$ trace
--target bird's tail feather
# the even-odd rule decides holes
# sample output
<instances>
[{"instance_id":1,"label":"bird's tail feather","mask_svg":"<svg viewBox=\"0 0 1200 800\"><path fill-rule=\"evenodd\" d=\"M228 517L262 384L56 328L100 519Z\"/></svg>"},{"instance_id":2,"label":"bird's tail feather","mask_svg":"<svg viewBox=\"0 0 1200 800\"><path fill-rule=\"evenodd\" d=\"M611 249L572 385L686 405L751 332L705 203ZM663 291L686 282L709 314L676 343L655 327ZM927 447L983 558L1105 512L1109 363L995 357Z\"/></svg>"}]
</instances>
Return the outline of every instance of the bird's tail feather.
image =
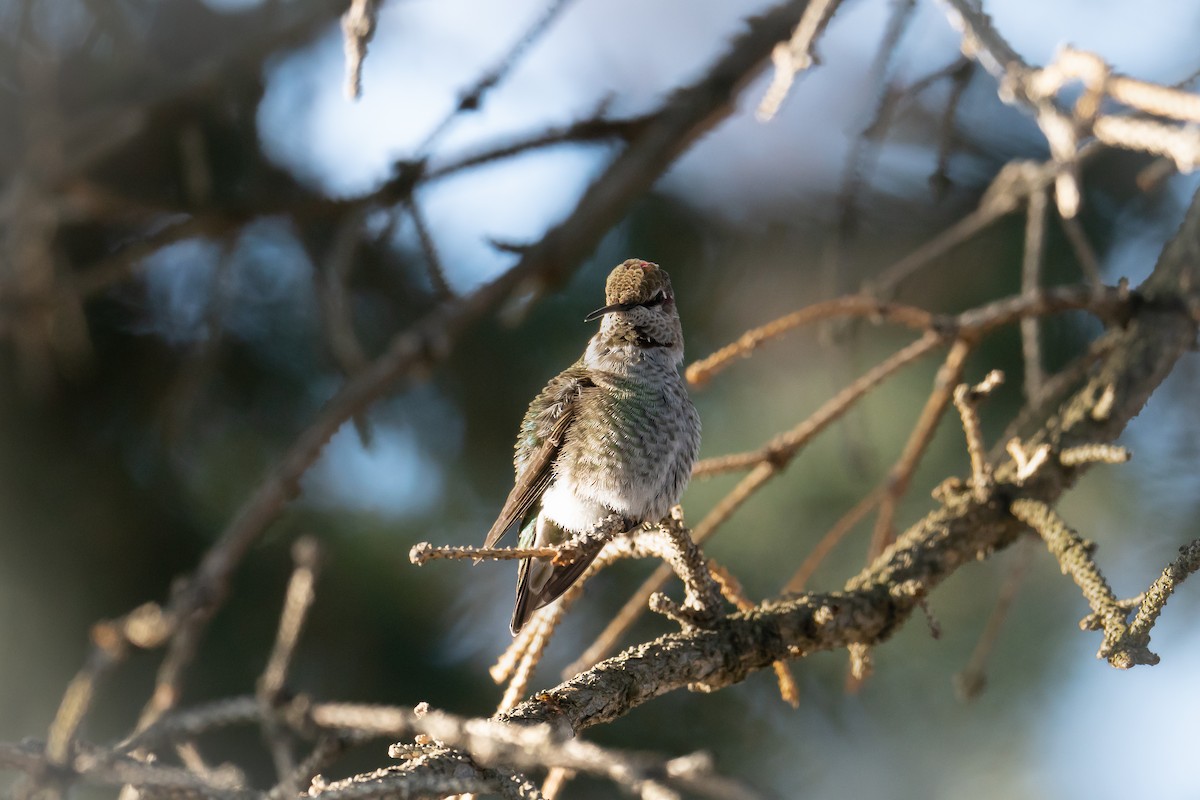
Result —
<instances>
[{"instance_id":1,"label":"bird's tail feather","mask_svg":"<svg viewBox=\"0 0 1200 800\"><path fill-rule=\"evenodd\" d=\"M575 583L603 548L601 543L570 564L552 567L552 573L537 592L532 591L530 585L531 559L523 559L519 569L516 598L510 629L514 636L519 632L535 611L553 602ZM537 559L542 562L549 559Z\"/></svg>"}]
</instances>

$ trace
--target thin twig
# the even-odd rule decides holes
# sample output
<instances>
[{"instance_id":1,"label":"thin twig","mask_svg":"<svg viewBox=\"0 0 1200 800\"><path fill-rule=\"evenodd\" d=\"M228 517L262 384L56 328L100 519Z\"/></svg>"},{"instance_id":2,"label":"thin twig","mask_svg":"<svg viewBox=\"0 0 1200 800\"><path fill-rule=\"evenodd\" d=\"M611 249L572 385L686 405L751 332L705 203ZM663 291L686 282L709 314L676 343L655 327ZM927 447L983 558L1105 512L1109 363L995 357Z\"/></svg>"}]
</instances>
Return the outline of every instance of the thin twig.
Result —
<instances>
[{"instance_id":1,"label":"thin twig","mask_svg":"<svg viewBox=\"0 0 1200 800\"><path fill-rule=\"evenodd\" d=\"M540 661L554 629L563 611L563 604L555 604L550 607L539 610L532 618L532 632L526 641L524 652L512 674L511 678L497 709L497 714L508 712L517 705L526 694L534 670Z\"/></svg>"},{"instance_id":2,"label":"thin twig","mask_svg":"<svg viewBox=\"0 0 1200 800\"><path fill-rule=\"evenodd\" d=\"M959 68L951 77L950 92L942 112L940 121L936 165L929 181L935 199L941 199L950 185L949 172L949 163L954 147L957 142L955 123L958 109L975 72L974 63L963 59Z\"/></svg>"},{"instance_id":3,"label":"thin twig","mask_svg":"<svg viewBox=\"0 0 1200 800\"><path fill-rule=\"evenodd\" d=\"M547 774L541 790L545 800L556 800L568 781L576 774L572 771L561 768L552 768Z\"/></svg>"},{"instance_id":4,"label":"thin twig","mask_svg":"<svg viewBox=\"0 0 1200 800\"><path fill-rule=\"evenodd\" d=\"M1033 548L1028 545L1031 540L1023 540L1015 546L1015 552L1006 578L1000 589L995 605L986 622L984 628L966 665L953 679L956 695L963 701L974 700L983 690L986 683L986 665L1004 623L1022 585L1033 555Z\"/></svg>"},{"instance_id":5,"label":"thin twig","mask_svg":"<svg viewBox=\"0 0 1200 800\"><path fill-rule=\"evenodd\" d=\"M709 571L719 586L722 595L740 611L751 611L755 605L748 597L740 583L730 571L713 560L709 560L708 565ZM781 699L793 708L798 708L800 699L798 686L787 662L782 660L775 662L774 669Z\"/></svg>"},{"instance_id":6,"label":"thin twig","mask_svg":"<svg viewBox=\"0 0 1200 800\"><path fill-rule=\"evenodd\" d=\"M1119 464L1127 462L1131 457L1130 452L1122 446L1100 443L1075 446L1061 451L1058 455L1059 462L1065 466L1072 467L1087 464L1103 463L1108 464Z\"/></svg>"},{"instance_id":7,"label":"thin twig","mask_svg":"<svg viewBox=\"0 0 1200 800\"><path fill-rule=\"evenodd\" d=\"M274 646L257 686L257 697L262 707L262 723L263 733L274 762L278 779L286 783L297 769L283 726L274 711L283 694L288 670L295 653L307 614L315 598L314 589L320 562L320 546L315 538L307 536L296 541L291 550L295 566L285 594L285 601ZM286 788L291 794L298 793L299 786L291 785Z\"/></svg>"},{"instance_id":8,"label":"thin twig","mask_svg":"<svg viewBox=\"0 0 1200 800\"><path fill-rule=\"evenodd\" d=\"M1008 425L998 441L997 447L992 454L993 459L997 458L1009 441L1026 431L1036 421L1040 421L1052 407L1069 391L1082 381L1099 360L1108 353L1116 339L1110 335L1101 337L1090 344L1087 350L1066 367L1048 379L1043 385L1040 395L1025 404Z\"/></svg>"},{"instance_id":9,"label":"thin twig","mask_svg":"<svg viewBox=\"0 0 1200 800\"><path fill-rule=\"evenodd\" d=\"M348 99L355 100L361 96L362 70L368 46L374 34L377 22L377 0L351 0L351 4L343 16L341 23L344 36L344 44L346 60L346 75L345 94Z\"/></svg>"},{"instance_id":10,"label":"thin twig","mask_svg":"<svg viewBox=\"0 0 1200 800\"><path fill-rule=\"evenodd\" d=\"M1041 536L1065 574L1069 575L1080 588L1093 611L1103 626L1105 635L1101 650L1102 655L1111 650L1125 632L1126 614L1092 557L1093 547L1068 526L1057 513L1041 500L1019 498L1010 505L1011 513Z\"/></svg>"},{"instance_id":11,"label":"thin twig","mask_svg":"<svg viewBox=\"0 0 1200 800\"><path fill-rule=\"evenodd\" d=\"M414 197L409 196L407 203L407 207L415 228L425 259L430 278L436 293L443 300L454 297L454 293L446 278L445 271L438 253L436 245L420 207Z\"/></svg>"},{"instance_id":12,"label":"thin twig","mask_svg":"<svg viewBox=\"0 0 1200 800\"><path fill-rule=\"evenodd\" d=\"M532 636L537 627L536 625L524 626L493 665L489 669L489 675L496 684L506 683L513 674L528 648Z\"/></svg>"},{"instance_id":13,"label":"thin twig","mask_svg":"<svg viewBox=\"0 0 1200 800\"><path fill-rule=\"evenodd\" d=\"M816 39L829 23L842 0L811 0L806 7L804 13L788 41L777 44L771 53L774 67L774 76L756 112L757 119L761 122L767 122L774 118L799 73L806 70L815 63L813 51Z\"/></svg>"},{"instance_id":14,"label":"thin twig","mask_svg":"<svg viewBox=\"0 0 1200 800\"><path fill-rule=\"evenodd\" d=\"M1088 238L1078 217L1059 218L1065 234L1074 252L1082 273L1086 282L1097 287L1102 286L1102 277L1098 257Z\"/></svg>"},{"instance_id":15,"label":"thin twig","mask_svg":"<svg viewBox=\"0 0 1200 800\"><path fill-rule=\"evenodd\" d=\"M1023 294L1032 296L1037 294L1040 288L1045 235L1045 219L1048 202L1047 189L1042 188L1029 194L1021 276ZM1025 368L1024 389L1027 400L1039 395L1045 379L1039 334L1039 320L1035 317L1029 316L1021 319L1020 326L1023 359Z\"/></svg>"},{"instance_id":16,"label":"thin twig","mask_svg":"<svg viewBox=\"0 0 1200 800\"><path fill-rule=\"evenodd\" d=\"M885 488L882 484L865 496L841 517L817 543L784 587L784 593L798 593L804 591L811 577L840 541L863 519L876 507L883 497Z\"/></svg>"},{"instance_id":17,"label":"thin twig","mask_svg":"<svg viewBox=\"0 0 1200 800\"><path fill-rule=\"evenodd\" d=\"M1136 657L1148 646L1150 631L1168 600L1180 583L1200 569L1200 539L1180 548L1180 556L1165 568L1162 574L1146 592L1126 635L1117 642L1109 659L1115 666L1126 668L1140 662Z\"/></svg>"},{"instance_id":18,"label":"thin twig","mask_svg":"<svg viewBox=\"0 0 1200 800\"><path fill-rule=\"evenodd\" d=\"M959 412L965 435L971 470L971 482L972 492L977 502L986 502L992 491L992 478L990 465L986 459L986 445L983 438L981 422L978 415L978 402L989 394L1003 381L1003 373L998 370L992 370L982 382L973 387L963 384L956 386L953 393L953 402Z\"/></svg>"},{"instance_id":19,"label":"thin twig","mask_svg":"<svg viewBox=\"0 0 1200 800\"><path fill-rule=\"evenodd\" d=\"M551 0L543 13L493 67L487 70L469 87L461 93L456 107L434 127L417 149L420 154L429 152L460 115L480 109L487 94L507 77L532 45L536 43L569 5L572 0Z\"/></svg>"},{"instance_id":20,"label":"thin twig","mask_svg":"<svg viewBox=\"0 0 1200 800\"><path fill-rule=\"evenodd\" d=\"M651 597L670 578L672 573L669 566L664 564L658 566L630 597L605 628L577 659L564 668L562 673L563 679L568 679L592 667L616 649L620 640L647 609Z\"/></svg>"},{"instance_id":21,"label":"thin twig","mask_svg":"<svg viewBox=\"0 0 1200 800\"><path fill-rule=\"evenodd\" d=\"M956 247L968 241L1001 217L1011 213L1011 209L981 208L971 212L944 231L923 244L906 256L882 270L868 281L864 287L866 291L881 297L889 297L908 278L923 267L933 262Z\"/></svg>"},{"instance_id":22,"label":"thin twig","mask_svg":"<svg viewBox=\"0 0 1200 800\"><path fill-rule=\"evenodd\" d=\"M838 201L839 209L834 255L828 261L826 269L834 271L830 277L840 293L845 289L837 277L847 270L841 269L841 258L858 228L860 196L866 183L865 176L870 175L881 151L882 144L892 126L899 117L905 100L911 100L942 79L955 76L968 61L960 57L949 65L935 70L903 87L889 86L886 73L892 53L915 5L911 0L901 0L894 5L884 40L872 66L870 83L881 87L873 117L856 138L847 157Z\"/></svg>"},{"instance_id":23,"label":"thin twig","mask_svg":"<svg viewBox=\"0 0 1200 800\"><path fill-rule=\"evenodd\" d=\"M366 217L365 208L356 208L346 213L336 227L324 261L324 280L320 282L319 293L330 351L345 376L351 377L362 371L369 361L354 329L353 316L348 287L362 233L361 228Z\"/></svg>"},{"instance_id":24,"label":"thin twig","mask_svg":"<svg viewBox=\"0 0 1200 800\"><path fill-rule=\"evenodd\" d=\"M918 307L884 302L871 295L850 295L810 305L743 334L736 341L689 365L686 371L686 379L694 386L702 386L737 358L747 357L760 346L794 329L826 319L842 317L866 317L874 321L889 321L917 329L931 329L935 320L935 315Z\"/></svg>"},{"instance_id":25,"label":"thin twig","mask_svg":"<svg viewBox=\"0 0 1200 800\"><path fill-rule=\"evenodd\" d=\"M632 141L653 119L653 114L619 118L595 117L572 123L563 127L546 129L515 139L507 139L503 143L480 147L451 159L432 164L423 173L424 182L430 183L458 174L467 170L534 150L572 143L601 142L612 140Z\"/></svg>"},{"instance_id":26,"label":"thin twig","mask_svg":"<svg viewBox=\"0 0 1200 800\"><path fill-rule=\"evenodd\" d=\"M697 542L702 542L762 485L787 466L805 444L844 414L858 400L893 374L941 345L943 339L935 333L927 333L878 364L828 401L797 427L777 437L758 451L757 466L727 495L714 508L696 527L694 532Z\"/></svg>"},{"instance_id":27,"label":"thin twig","mask_svg":"<svg viewBox=\"0 0 1200 800\"><path fill-rule=\"evenodd\" d=\"M560 555L560 550L556 547L512 548L494 548L488 549L471 546L434 546L428 542L419 542L410 549L409 557L410 563L418 566L434 560L460 560L464 559L481 560L516 560L528 558L554 558Z\"/></svg>"},{"instance_id":28,"label":"thin twig","mask_svg":"<svg viewBox=\"0 0 1200 800\"><path fill-rule=\"evenodd\" d=\"M297 764L293 772L280 778L274 787L267 792L265 800L289 800L296 797L298 787L305 786L323 769L334 762L346 749L348 737L339 734L321 736L307 756Z\"/></svg>"},{"instance_id":29,"label":"thin twig","mask_svg":"<svg viewBox=\"0 0 1200 800\"><path fill-rule=\"evenodd\" d=\"M863 317L896 323L910 328L939 334L946 337L967 336L978 338L1020 319L1071 310L1085 309L1105 320L1115 317L1127 307L1131 297L1128 290L1120 287L1096 287L1085 285L1051 287L1038 293L1011 295L956 314L937 314L913 306L883 302L871 295L852 295L811 305L743 333L737 340L689 366L687 370L688 380L695 385L702 385L739 358L748 355L763 344L795 328L824 319L839 317Z\"/></svg>"},{"instance_id":30,"label":"thin twig","mask_svg":"<svg viewBox=\"0 0 1200 800\"><path fill-rule=\"evenodd\" d=\"M1018 437L1013 437L1007 443L1005 449L1012 458L1015 468L1015 481L1020 485L1037 474L1050 455L1050 445L1044 442L1038 445L1031 451L1027 451L1025 446Z\"/></svg>"},{"instance_id":31,"label":"thin twig","mask_svg":"<svg viewBox=\"0 0 1200 800\"><path fill-rule=\"evenodd\" d=\"M894 538L894 522L898 503L906 493L913 474L939 423L950 401L954 386L961 380L966 360L972 349L972 343L966 339L956 339L935 377L933 389L899 458L888 473L886 490L881 500L879 514L868 551L868 561L874 561Z\"/></svg>"}]
</instances>

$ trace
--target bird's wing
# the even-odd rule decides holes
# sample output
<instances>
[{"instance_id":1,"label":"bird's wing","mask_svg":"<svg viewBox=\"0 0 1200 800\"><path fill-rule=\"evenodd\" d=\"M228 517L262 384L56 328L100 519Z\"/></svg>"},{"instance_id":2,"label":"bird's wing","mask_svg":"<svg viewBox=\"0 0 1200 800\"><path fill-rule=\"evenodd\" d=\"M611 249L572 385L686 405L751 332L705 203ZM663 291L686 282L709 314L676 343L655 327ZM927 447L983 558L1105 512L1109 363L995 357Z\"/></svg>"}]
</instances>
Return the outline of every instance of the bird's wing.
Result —
<instances>
[{"instance_id":1,"label":"bird's wing","mask_svg":"<svg viewBox=\"0 0 1200 800\"><path fill-rule=\"evenodd\" d=\"M527 452L522 469L498 517L487 534L483 547L492 548L513 528L519 526L539 499L553 478L553 465L575 413L580 392L592 384L585 371L575 366L555 378L533 402L522 426L522 440L518 447Z\"/></svg>"}]
</instances>

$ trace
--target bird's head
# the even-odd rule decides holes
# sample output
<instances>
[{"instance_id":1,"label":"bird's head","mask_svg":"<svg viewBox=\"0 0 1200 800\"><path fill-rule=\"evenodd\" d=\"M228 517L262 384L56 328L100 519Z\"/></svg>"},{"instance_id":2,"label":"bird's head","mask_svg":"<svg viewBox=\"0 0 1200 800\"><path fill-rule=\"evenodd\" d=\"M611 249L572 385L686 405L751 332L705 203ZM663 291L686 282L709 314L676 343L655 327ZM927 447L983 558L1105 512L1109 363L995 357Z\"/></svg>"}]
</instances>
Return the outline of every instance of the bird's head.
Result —
<instances>
[{"instance_id":1,"label":"bird's head","mask_svg":"<svg viewBox=\"0 0 1200 800\"><path fill-rule=\"evenodd\" d=\"M610 274L606 282L606 305L588 315L584 321L591 321L602 318L601 334L604 338L645 348L663 348L681 360L683 345L681 327L669 275L655 264L640 259L629 259L616 267Z\"/></svg>"}]
</instances>

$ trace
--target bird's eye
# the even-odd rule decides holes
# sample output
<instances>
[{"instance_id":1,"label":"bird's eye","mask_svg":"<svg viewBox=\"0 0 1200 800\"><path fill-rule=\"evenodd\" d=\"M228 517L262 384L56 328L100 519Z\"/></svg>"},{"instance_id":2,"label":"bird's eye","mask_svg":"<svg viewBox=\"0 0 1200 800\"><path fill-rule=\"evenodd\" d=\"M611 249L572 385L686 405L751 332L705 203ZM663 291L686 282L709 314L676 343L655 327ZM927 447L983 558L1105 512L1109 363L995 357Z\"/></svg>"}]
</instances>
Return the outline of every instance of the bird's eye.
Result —
<instances>
[{"instance_id":1,"label":"bird's eye","mask_svg":"<svg viewBox=\"0 0 1200 800\"><path fill-rule=\"evenodd\" d=\"M667 298L665 291L660 289L651 299L642 304L647 307L657 306L663 304Z\"/></svg>"}]
</instances>

